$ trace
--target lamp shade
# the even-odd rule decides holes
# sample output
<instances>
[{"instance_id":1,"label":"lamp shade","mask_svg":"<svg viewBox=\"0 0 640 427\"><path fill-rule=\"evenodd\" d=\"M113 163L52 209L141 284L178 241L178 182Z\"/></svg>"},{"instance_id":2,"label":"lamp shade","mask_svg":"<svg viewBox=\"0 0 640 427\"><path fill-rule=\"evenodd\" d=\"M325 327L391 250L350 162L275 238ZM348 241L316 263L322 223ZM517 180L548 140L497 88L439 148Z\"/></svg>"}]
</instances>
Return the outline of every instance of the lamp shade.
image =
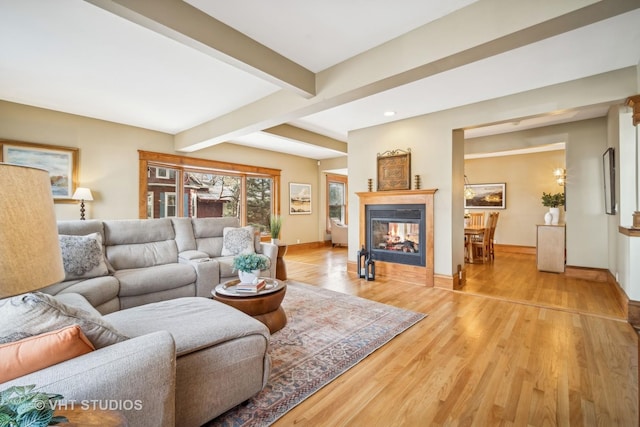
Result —
<instances>
[{"instance_id":1,"label":"lamp shade","mask_svg":"<svg viewBox=\"0 0 640 427\"><path fill-rule=\"evenodd\" d=\"M15 165L0 163L0 299L38 289L63 280L65 275L59 242L49 174L46 170Z\"/></svg>"},{"instance_id":2,"label":"lamp shade","mask_svg":"<svg viewBox=\"0 0 640 427\"><path fill-rule=\"evenodd\" d=\"M77 200L92 201L93 199L92 194L89 188L78 187L74 193L72 197L72 199Z\"/></svg>"}]
</instances>

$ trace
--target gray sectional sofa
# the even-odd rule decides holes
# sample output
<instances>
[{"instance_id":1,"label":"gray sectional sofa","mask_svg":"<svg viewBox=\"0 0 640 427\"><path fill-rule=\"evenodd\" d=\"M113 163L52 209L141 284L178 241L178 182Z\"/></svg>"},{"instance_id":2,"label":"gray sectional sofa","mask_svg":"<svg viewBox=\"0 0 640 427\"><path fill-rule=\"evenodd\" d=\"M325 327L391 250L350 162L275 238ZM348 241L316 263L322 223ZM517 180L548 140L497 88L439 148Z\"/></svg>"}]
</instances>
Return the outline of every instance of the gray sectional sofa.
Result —
<instances>
[{"instance_id":1,"label":"gray sectional sofa","mask_svg":"<svg viewBox=\"0 0 640 427\"><path fill-rule=\"evenodd\" d=\"M226 246L226 234L250 230L239 226L236 218L176 219L95 221L62 221L58 223L61 245L69 246L63 252L68 279L44 289L44 305L41 297L39 304L47 306L46 299L51 297L71 310L71 318L76 308L111 326L119 333L129 338L72 359L0 384L0 390L15 385L35 384L45 392L60 393L68 400L77 402L94 401L114 405L123 412L132 426L199 426L256 394L266 385L270 369L268 351L269 331L262 323L239 311L211 299L211 291L218 283L238 276L231 269L232 256ZM271 268L261 274L275 277L277 246L260 242L258 236L251 235L255 251L271 258Z\"/></svg>"},{"instance_id":2,"label":"gray sectional sofa","mask_svg":"<svg viewBox=\"0 0 640 427\"><path fill-rule=\"evenodd\" d=\"M97 234L103 245L107 270L91 271L69 277L63 282L48 287L42 290L53 295L72 292L82 294L101 314L107 314L115 311L148 303L189 296L211 297L211 292L218 284L238 276L232 269L233 255L224 255L224 230L240 228L238 218L167 218L148 220L78 220L57 222L59 235L84 236ZM260 242L259 235L254 235L254 250L270 259L270 268L260 273L263 276L275 278L277 246L270 243Z\"/></svg>"}]
</instances>

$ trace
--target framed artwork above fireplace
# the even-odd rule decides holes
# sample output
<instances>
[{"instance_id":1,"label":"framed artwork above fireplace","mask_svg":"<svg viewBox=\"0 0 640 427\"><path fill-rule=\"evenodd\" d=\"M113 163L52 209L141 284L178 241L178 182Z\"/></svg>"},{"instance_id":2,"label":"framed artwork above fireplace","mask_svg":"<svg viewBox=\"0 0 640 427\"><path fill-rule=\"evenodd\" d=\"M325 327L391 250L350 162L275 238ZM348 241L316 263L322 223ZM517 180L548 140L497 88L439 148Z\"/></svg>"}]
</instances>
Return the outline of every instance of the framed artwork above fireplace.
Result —
<instances>
[{"instance_id":1,"label":"framed artwork above fireplace","mask_svg":"<svg viewBox=\"0 0 640 427\"><path fill-rule=\"evenodd\" d=\"M384 152L377 155L377 191L398 190L409 190L411 183L411 150L407 149L406 151L397 149Z\"/></svg>"}]
</instances>

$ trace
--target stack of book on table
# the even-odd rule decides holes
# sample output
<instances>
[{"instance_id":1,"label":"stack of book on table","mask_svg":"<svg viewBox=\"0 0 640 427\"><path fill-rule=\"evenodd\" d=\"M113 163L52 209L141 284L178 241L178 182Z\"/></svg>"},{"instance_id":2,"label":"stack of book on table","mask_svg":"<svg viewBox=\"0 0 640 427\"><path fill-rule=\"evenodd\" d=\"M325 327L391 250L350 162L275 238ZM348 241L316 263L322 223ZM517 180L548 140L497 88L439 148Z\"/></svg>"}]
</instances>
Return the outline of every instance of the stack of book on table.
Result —
<instances>
[{"instance_id":1,"label":"stack of book on table","mask_svg":"<svg viewBox=\"0 0 640 427\"><path fill-rule=\"evenodd\" d=\"M236 292L241 293L257 293L264 289L266 285L266 281L264 279L260 279L255 283L243 283L241 282L236 285Z\"/></svg>"}]
</instances>

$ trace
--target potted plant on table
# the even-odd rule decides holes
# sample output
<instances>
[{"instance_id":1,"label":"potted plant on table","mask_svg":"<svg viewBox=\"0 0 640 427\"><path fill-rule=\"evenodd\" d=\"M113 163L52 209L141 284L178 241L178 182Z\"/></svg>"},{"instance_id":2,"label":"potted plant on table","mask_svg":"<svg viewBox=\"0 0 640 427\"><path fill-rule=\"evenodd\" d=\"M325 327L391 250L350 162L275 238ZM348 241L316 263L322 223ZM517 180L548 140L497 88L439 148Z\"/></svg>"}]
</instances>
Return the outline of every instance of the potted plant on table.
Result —
<instances>
[{"instance_id":1,"label":"potted plant on table","mask_svg":"<svg viewBox=\"0 0 640 427\"><path fill-rule=\"evenodd\" d=\"M269 259L263 255L255 253L251 253L249 254L241 254L236 256L233 261L233 269L238 271L240 281L243 283L251 283L259 277L260 271L269 268Z\"/></svg>"},{"instance_id":2,"label":"potted plant on table","mask_svg":"<svg viewBox=\"0 0 640 427\"><path fill-rule=\"evenodd\" d=\"M270 227L271 243L277 245L279 242L279 238L282 225L282 219L280 215L272 215L270 219Z\"/></svg>"},{"instance_id":3,"label":"potted plant on table","mask_svg":"<svg viewBox=\"0 0 640 427\"><path fill-rule=\"evenodd\" d=\"M548 215L545 215L545 224L551 224L556 225L558 224L560 215L559 206L564 206L565 202L565 193L556 193L554 194L543 192L542 198L541 198L543 206L549 207Z\"/></svg>"}]
</instances>

